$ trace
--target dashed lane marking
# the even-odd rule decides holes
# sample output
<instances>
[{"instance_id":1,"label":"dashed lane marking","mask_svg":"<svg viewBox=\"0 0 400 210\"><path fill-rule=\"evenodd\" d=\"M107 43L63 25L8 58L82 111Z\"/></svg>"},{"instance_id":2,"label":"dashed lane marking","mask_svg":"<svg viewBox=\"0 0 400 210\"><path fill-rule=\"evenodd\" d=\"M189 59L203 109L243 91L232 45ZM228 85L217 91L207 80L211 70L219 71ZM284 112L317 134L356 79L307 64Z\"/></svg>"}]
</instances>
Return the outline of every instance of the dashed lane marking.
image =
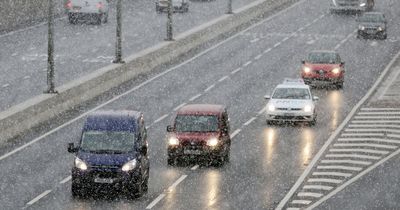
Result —
<instances>
[{"instance_id":1,"label":"dashed lane marking","mask_svg":"<svg viewBox=\"0 0 400 210\"><path fill-rule=\"evenodd\" d=\"M154 121L153 124L157 123L161 121L170 115L168 114L166 114L162 116Z\"/></svg>"},{"instance_id":2,"label":"dashed lane marking","mask_svg":"<svg viewBox=\"0 0 400 210\"><path fill-rule=\"evenodd\" d=\"M51 190L47 190L45 191L39 195L35 198L28 202L27 205L30 206L32 205L47 195L51 192Z\"/></svg>"},{"instance_id":3,"label":"dashed lane marking","mask_svg":"<svg viewBox=\"0 0 400 210\"><path fill-rule=\"evenodd\" d=\"M168 189L168 191L173 191L177 186L178 185L185 179L187 178L187 175L181 175L181 177L172 184Z\"/></svg>"},{"instance_id":4,"label":"dashed lane marking","mask_svg":"<svg viewBox=\"0 0 400 210\"><path fill-rule=\"evenodd\" d=\"M234 70L230 73L233 74L234 74L242 70L240 69L242 68L238 68Z\"/></svg>"},{"instance_id":5,"label":"dashed lane marking","mask_svg":"<svg viewBox=\"0 0 400 210\"><path fill-rule=\"evenodd\" d=\"M10 84L6 84L2 85L2 88L5 88L10 86Z\"/></svg>"},{"instance_id":6,"label":"dashed lane marking","mask_svg":"<svg viewBox=\"0 0 400 210\"><path fill-rule=\"evenodd\" d=\"M179 105L172 110L176 111L179 110L181 108L186 105L187 105L187 103L183 103Z\"/></svg>"},{"instance_id":7,"label":"dashed lane marking","mask_svg":"<svg viewBox=\"0 0 400 210\"><path fill-rule=\"evenodd\" d=\"M252 62L253 61L249 61L244 64L242 65L245 67L251 64Z\"/></svg>"},{"instance_id":8,"label":"dashed lane marking","mask_svg":"<svg viewBox=\"0 0 400 210\"><path fill-rule=\"evenodd\" d=\"M281 46L281 42L276 43L273 47L275 48L279 46L280 44Z\"/></svg>"},{"instance_id":9,"label":"dashed lane marking","mask_svg":"<svg viewBox=\"0 0 400 210\"><path fill-rule=\"evenodd\" d=\"M163 192L162 194L161 194L147 206L146 209L151 209L160 201L166 196Z\"/></svg>"},{"instance_id":10,"label":"dashed lane marking","mask_svg":"<svg viewBox=\"0 0 400 210\"><path fill-rule=\"evenodd\" d=\"M202 94L197 94L199 95L196 95L189 99L189 101L193 101L200 97Z\"/></svg>"},{"instance_id":11,"label":"dashed lane marking","mask_svg":"<svg viewBox=\"0 0 400 210\"><path fill-rule=\"evenodd\" d=\"M267 53L271 51L272 49L273 48L269 48L265 50L264 49L263 53Z\"/></svg>"},{"instance_id":12,"label":"dashed lane marking","mask_svg":"<svg viewBox=\"0 0 400 210\"><path fill-rule=\"evenodd\" d=\"M228 78L230 77L227 76L225 76L221 78L217 81L220 82L221 82L227 79Z\"/></svg>"},{"instance_id":13,"label":"dashed lane marking","mask_svg":"<svg viewBox=\"0 0 400 210\"><path fill-rule=\"evenodd\" d=\"M214 83L213 85L211 85L204 90L204 92L208 92L209 91L216 86L215 85Z\"/></svg>"},{"instance_id":14,"label":"dashed lane marking","mask_svg":"<svg viewBox=\"0 0 400 210\"><path fill-rule=\"evenodd\" d=\"M72 176L69 176L67 177L61 181L60 180L60 184L64 184L71 180L72 178Z\"/></svg>"},{"instance_id":15,"label":"dashed lane marking","mask_svg":"<svg viewBox=\"0 0 400 210\"><path fill-rule=\"evenodd\" d=\"M241 129L238 129L234 131L230 136L230 138L234 138L235 136L241 132Z\"/></svg>"},{"instance_id":16,"label":"dashed lane marking","mask_svg":"<svg viewBox=\"0 0 400 210\"><path fill-rule=\"evenodd\" d=\"M246 126L247 126L255 120L258 119L256 117L252 117L252 118L243 124Z\"/></svg>"},{"instance_id":17,"label":"dashed lane marking","mask_svg":"<svg viewBox=\"0 0 400 210\"><path fill-rule=\"evenodd\" d=\"M199 165L195 165L190 169L193 170L197 170L199 167Z\"/></svg>"},{"instance_id":18,"label":"dashed lane marking","mask_svg":"<svg viewBox=\"0 0 400 210\"><path fill-rule=\"evenodd\" d=\"M262 54L260 54L255 57L253 58L256 60L260 59L262 56Z\"/></svg>"}]
</instances>

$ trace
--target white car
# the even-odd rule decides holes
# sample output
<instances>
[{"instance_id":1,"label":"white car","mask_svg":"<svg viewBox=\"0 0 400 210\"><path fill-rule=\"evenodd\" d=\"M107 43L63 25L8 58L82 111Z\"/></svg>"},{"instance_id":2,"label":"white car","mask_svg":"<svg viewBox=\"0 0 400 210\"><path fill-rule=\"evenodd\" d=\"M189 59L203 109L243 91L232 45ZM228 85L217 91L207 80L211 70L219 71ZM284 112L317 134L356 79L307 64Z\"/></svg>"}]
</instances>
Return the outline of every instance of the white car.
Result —
<instances>
[{"instance_id":1,"label":"white car","mask_svg":"<svg viewBox=\"0 0 400 210\"><path fill-rule=\"evenodd\" d=\"M65 7L66 11L68 15L68 19L70 23L75 24L78 20L83 19L87 19L94 20L97 24L106 23L108 19L109 7L109 0L66 0Z\"/></svg>"},{"instance_id":2,"label":"white car","mask_svg":"<svg viewBox=\"0 0 400 210\"><path fill-rule=\"evenodd\" d=\"M317 119L317 115L315 107L315 103L319 98L311 95L310 87L304 83L303 79L285 79L285 81L277 86L273 91L272 96L266 95L265 99L269 100L266 107L266 120L269 125L273 122L307 122L311 125L315 125Z\"/></svg>"}]
</instances>

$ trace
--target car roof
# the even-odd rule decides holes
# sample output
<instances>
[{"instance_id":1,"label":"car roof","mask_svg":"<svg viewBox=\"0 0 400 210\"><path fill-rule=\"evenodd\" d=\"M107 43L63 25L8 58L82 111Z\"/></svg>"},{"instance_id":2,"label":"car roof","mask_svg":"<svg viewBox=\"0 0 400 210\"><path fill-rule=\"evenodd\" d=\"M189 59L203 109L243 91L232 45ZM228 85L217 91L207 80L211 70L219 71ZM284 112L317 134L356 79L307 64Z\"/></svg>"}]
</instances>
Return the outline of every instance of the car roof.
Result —
<instances>
[{"instance_id":1,"label":"car roof","mask_svg":"<svg viewBox=\"0 0 400 210\"><path fill-rule=\"evenodd\" d=\"M84 127L84 131L92 130L103 131L124 131L135 132L137 125L138 119L142 117L142 113L137 111L129 110L102 110L96 111L91 113L87 118Z\"/></svg>"},{"instance_id":2,"label":"car roof","mask_svg":"<svg viewBox=\"0 0 400 210\"><path fill-rule=\"evenodd\" d=\"M177 111L177 115L217 115L221 113L225 110L225 106L216 104L189 104L191 105L187 105L181 108Z\"/></svg>"},{"instance_id":3,"label":"car roof","mask_svg":"<svg viewBox=\"0 0 400 210\"><path fill-rule=\"evenodd\" d=\"M335 51L331 50L314 50L310 52L310 54L313 53L328 53L339 54Z\"/></svg>"}]
</instances>

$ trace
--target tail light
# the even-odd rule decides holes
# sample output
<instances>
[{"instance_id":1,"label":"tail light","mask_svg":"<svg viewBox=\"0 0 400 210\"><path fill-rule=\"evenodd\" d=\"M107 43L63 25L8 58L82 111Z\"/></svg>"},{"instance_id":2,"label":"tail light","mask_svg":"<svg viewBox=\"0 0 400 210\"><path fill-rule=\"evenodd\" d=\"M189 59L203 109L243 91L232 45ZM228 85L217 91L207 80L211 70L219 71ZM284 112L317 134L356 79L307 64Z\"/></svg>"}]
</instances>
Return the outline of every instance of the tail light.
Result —
<instances>
[{"instance_id":1,"label":"tail light","mask_svg":"<svg viewBox=\"0 0 400 210\"><path fill-rule=\"evenodd\" d=\"M96 6L98 9L103 9L104 6L102 2L98 2Z\"/></svg>"},{"instance_id":2,"label":"tail light","mask_svg":"<svg viewBox=\"0 0 400 210\"><path fill-rule=\"evenodd\" d=\"M71 9L72 8L72 4L71 0L68 0L66 4L65 5L66 9Z\"/></svg>"}]
</instances>

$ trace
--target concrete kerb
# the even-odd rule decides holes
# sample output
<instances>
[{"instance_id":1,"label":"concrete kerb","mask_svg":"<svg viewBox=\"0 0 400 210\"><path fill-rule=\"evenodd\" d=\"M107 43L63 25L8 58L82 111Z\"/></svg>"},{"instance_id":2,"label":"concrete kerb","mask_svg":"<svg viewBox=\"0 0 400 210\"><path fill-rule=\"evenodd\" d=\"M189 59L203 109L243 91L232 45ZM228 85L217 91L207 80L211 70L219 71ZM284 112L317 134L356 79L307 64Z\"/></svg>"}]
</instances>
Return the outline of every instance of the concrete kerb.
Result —
<instances>
[{"instance_id":1,"label":"concrete kerb","mask_svg":"<svg viewBox=\"0 0 400 210\"><path fill-rule=\"evenodd\" d=\"M217 39L222 36L236 31L245 25L249 25L254 20L261 17L266 13L270 12L284 5L294 3L299 0L284 0L280 1L268 0L259 0L239 10L234 11L234 15L224 15L211 22L202 25L177 36L175 42L163 42L124 59L126 64L112 64L57 88L59 93L54 95L39 95L0 113L0 144L25 132L67 111L71 110L75 107L100 95L136 77L141 74L150 72L157 67L177 59L191 51Z\"/></svg>"}]
</instances>

